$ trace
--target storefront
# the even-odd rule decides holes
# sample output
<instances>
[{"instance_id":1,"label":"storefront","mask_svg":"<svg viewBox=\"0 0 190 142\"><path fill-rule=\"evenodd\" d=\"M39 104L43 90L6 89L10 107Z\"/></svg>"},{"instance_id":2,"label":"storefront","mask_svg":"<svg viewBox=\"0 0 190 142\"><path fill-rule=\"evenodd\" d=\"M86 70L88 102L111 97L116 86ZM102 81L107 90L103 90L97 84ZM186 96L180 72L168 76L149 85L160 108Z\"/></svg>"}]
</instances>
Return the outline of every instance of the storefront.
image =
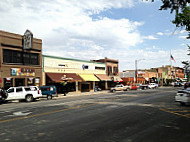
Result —
<instances>
[{"instance_id":1,"label":"storefront","mask_svg":"<svg viewBox=\"0 0 190 142\"><path fill-rule=\"evenodd\" d=\"M95 74L95 75L100 81L98 83L98 87L102 90L107 90L108 88L108 82L111 82L112 81L110 77L109 77L105 74Z\"/></svg>"},{"instance_id":2,"label":"storefront","mask_svg":"<svg viewBox=\"0 0 190 142\"><path fill-rule=\"evenodd\" d=\"M57 89L58 94L59 93L70 92L74 92L74 91L76 92L81 91L81 85L82 79L75 73L46 73L46 85L55 85Z\"/></svg>"},{"instance_id":3,"label":"storefront","mask_svg":"<svg viewBox=\"0 0 190 142\"><path fill-rule=\"evenodd\" d=\"M77 91L82 92L94 91L96 86L95 86L100 80L93 74L106 74L106 67L105 63L98 63L93 61L89 61L76 59L67 58L52 56L47 55L43 55L43 71L44 79L43 83L44 85L55 84L61 87L58 87L58 90L62 88L61 86L65 85L65 86L69 87L69 92L73 92L74 91L79 92ZM52 76L51 78L50 73L52 74L56 74L53 78ZM65 76L66 80L61 80L65 74ZM74 76L70 76L71 74L75 74L75 77ZM70 81L69 78L74 78ZM81 79L76 79L78 78L76 76L77 76ZM56 77L57 75L57 79L55 79Z\"/></svg>"},{"instance_id":4,"label":"storefront","mask_svg":"<svg viewBox=\"0 0 190 142\"><path fill-rule=\"evenodd\" d=\"M1 61L0 72L0 87L6 89L13 86L28 86L35 85L39 86L42 85L42 41L39 39L33 38L33 35L28 29L23 36L17 34L0 31L0 57Z\"/></svg>"},{"instance_id":5,"label":"storefront","mask_svg":"<svg viewBox=\"0 0 190 142\"><path fill-rule=\"evenodd\" d=\"M93 74L79 74L79 76L85 81L82 82L81 91L83 92L94 91L96 86L95 87L96 82L97 82L101 81Z\"/></svg>"}]
</instances>

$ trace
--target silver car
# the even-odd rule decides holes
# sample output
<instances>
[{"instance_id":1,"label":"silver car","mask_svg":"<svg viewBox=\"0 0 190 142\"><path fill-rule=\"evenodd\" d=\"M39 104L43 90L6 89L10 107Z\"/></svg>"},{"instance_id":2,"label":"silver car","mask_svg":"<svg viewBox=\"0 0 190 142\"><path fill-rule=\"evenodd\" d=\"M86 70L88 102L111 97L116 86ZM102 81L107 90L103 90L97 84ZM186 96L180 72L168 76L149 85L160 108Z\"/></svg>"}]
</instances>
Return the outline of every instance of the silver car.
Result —
<instances>
[{"instance_id":1,"label":"silver car","mask_svg":"<svg viewBox=\"0 0 190 142\"><path fill-rule=\"evenodd\" d=\"M181 103L181 105L186 105L190 104L190 88L186 88L188 89L180 90L178 91L175 97L175 101Z\"/></svg>"}]
</instances>

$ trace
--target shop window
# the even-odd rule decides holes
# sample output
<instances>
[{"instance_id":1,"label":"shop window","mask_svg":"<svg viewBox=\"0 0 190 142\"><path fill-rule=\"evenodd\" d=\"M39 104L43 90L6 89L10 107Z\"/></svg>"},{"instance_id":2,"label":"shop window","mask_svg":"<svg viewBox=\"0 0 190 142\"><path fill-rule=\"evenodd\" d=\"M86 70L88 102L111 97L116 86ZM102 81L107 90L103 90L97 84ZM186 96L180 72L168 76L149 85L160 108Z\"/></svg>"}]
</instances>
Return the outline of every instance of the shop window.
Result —
<instances>
[{"instance_id":1,"label":"shop window","mask_svg":"<svg viewBox=\"0 0 190 142\"><path fill-rule=\"evenodd\" d=\"M13 86L13 79L11 78L4 78L4 89L7 89Z\"/></svg>"}]
</instances>

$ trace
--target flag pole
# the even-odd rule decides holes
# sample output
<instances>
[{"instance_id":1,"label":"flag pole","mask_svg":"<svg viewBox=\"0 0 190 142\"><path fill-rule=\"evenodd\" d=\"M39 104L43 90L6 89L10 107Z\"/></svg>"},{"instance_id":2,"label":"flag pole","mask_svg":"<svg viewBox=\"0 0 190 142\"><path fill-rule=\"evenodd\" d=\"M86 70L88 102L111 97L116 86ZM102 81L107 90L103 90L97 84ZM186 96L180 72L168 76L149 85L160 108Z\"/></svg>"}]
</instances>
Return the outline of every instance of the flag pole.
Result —
<instances>
[{"instance_id":1,"label":"flag pole","mask_svg":"<svg viewBox=\"0 0 190 142\"><path fill-rule=\"evenodd\" d=\"M170 51L170 80L172 77L172 67L171 54L171 49Z\"/></svg>"}]
</instances>

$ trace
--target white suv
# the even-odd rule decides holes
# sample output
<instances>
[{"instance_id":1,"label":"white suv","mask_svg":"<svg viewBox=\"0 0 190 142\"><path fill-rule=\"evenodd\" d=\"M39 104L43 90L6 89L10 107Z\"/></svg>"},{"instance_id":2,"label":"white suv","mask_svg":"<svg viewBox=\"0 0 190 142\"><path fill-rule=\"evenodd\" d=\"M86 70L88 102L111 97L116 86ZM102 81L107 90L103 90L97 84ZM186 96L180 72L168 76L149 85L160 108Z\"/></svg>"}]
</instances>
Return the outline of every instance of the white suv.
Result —
<instances>
[{"instance_id":1,"label":"white suv","mask_svg":"<svg viewBox=\"0 0 190 142\"><path fill-rule=\"evenodd\" d=\"M38 98L42 97L42 96L41 92L37 86L27 86L23 87L11 87L7 90L8 96L6 100L27 100L25 101L30 102L34 100L34 99L38 99Z\"/></svg>"}]
</instances>

